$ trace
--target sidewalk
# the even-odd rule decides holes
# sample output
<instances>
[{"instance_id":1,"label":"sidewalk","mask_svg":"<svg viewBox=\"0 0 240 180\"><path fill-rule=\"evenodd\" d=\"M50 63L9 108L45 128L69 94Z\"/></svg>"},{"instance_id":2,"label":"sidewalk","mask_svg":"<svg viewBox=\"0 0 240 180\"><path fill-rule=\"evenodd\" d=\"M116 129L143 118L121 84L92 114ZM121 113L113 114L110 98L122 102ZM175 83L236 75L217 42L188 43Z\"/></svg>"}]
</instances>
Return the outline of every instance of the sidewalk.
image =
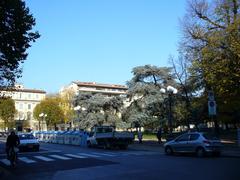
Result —
<instances>
[{"instance_id":1,"label":"sidewalk","mask_svg":"<svg viewBox=\"0 0 240 180\"><path fill-rule=\"evenodd\" d=\"M160 145L157 141L151 140L143 140L143 143L141 144L138 143L138 141L134 141L134 143L130 145L129 144L129 149L137 150L150 151L154 151L162 153L164 153L164 148L163 146L164 142L161 144ZM223 146L222 155L220 156L225 157L240 158L240 147L235 144L230 143L226 142L223 142Z\"/></svg>"}]
</instances>

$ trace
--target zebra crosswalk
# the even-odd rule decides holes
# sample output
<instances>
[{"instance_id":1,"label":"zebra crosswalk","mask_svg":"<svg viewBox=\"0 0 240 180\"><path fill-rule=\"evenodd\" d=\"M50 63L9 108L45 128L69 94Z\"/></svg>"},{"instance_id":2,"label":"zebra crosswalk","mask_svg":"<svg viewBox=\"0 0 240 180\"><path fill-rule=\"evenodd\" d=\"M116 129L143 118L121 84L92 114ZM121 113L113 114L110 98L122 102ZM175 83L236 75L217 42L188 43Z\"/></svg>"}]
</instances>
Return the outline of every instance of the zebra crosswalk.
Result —
<instances>
[{"instance_id":1,"label":"zebra crosswalk","mask_svg":"<svg viewBox=\"0 0 240 180\"><path fill-rule=\"evenodd\" d=\"M36 163L36 161L28 158L29 157L21 157L17 158L21 161L24 161L26 163Z\"/></svg>"},{"instance_id":2,"label":"zebra crosswalk","mask_svg":"<svg viewBox=\"0 0 240 180\"><path fill-rule=\"evenodd\" d=\"M68 156L74 158L78 158L83 159L81 158L86 158L88 157L84 156L73 154L65 154L65 156Z\"/></svg>"},{"instance_id":3,"label":"zebra crosswalk","mask_svg":"<svg viewBox=\"0 0 240 180\"><path fill-rule=\"evenodd\" d=\"M71 153L67 153L59 154L61 153L51 154L46 154L27 156L22 156L18 157L18 161L21 162L28 164L33 164L43 162L51 162L59 160L64 160L64 161L76 159L94 158L109 157L125 156L134 155L144 155L157 154L153 152L139 151L137 152L89 152ZM2 159L0 159L0 163L1 163L7 166L10 166L10 161L4 158Z\"/></svg>"},{"instance_id":4,"label":"zebra crosswalk","mask_svg":"<svg viewBox=\"0 0 240 180\"><path fill-rule=\"evenodd\" d=\"M55 160L44 156L35 156L33 157L43 161L48 161L46 162L50 161L54 161Z\"/></svg>"}]
</instances>

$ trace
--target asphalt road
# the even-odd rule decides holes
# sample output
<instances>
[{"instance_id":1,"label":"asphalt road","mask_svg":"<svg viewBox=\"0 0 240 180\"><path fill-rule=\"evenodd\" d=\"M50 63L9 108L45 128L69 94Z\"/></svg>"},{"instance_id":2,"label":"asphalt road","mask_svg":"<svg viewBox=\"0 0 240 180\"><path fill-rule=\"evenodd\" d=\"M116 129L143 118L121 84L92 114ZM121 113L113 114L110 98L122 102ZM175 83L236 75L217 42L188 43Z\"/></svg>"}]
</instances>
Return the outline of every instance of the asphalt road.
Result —
<instances>
[{"instance_id":1,"label":"asphalt road","mask_svg":"<svg viewBox=\"0 0 240 180\"><path fill-rule=\"evenodd\" d=\"M29 179L33 180L38 179L66 180L64 179L79 180L77 179L86 180L94 179L101 180L109 179L118 180L135 180L133 179L142 180L156 180L166 180L176 179L193 180L211 180L239 180L240 178L239 168L240 162L240 158L228 158L224 157L216 158L211 157L201 158L197 158L193 156L167 156L162 152L159 151L159 149L145 150L138 149L118 150L90 149L67 145L49 144L41 144L40 152L27 152L19 154L19 161L16 168L13 169L9 167L4 159L6 158L4 153L0 153L0 179ZM0 142L0 148L5 147Z\"/></svg>"}]
</instances>

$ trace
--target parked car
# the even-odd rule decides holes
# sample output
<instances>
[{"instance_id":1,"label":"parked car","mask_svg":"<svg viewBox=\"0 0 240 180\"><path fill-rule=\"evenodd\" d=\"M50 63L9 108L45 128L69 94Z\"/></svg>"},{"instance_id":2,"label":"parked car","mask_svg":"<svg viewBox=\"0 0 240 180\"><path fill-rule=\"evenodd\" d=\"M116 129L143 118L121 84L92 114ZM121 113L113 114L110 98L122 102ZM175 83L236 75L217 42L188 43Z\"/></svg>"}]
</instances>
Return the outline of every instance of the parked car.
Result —
<instances>
[{"instance_id":1,"label":"parked car","mask_svg":"<svg viewBox=\"0 0 240 180\"><path fill-rule=\"evenodd\" d=\"M18 134L20 141L19 149L20 151L29 150L39 151L39 149L40 145L38 140L37 138L32 135L34 134L28 133L20 133L22 134Z\"/></svg>"},{"instance_id":2,"label":"parked car","mask_svg":"<svg viewBox=\"0 0 240 180\"><path fill-rule=\"evenodd\" d=\"M200 132L190 132L181 135L172 140L167 142L164 144L165 152L168 156L174 153L195 153L198 157L202 157L207 154L210 153L213 155L220 156L222 148L222 145L220 140L214 136L206 133Z\"/></svg>"}]
</instances>

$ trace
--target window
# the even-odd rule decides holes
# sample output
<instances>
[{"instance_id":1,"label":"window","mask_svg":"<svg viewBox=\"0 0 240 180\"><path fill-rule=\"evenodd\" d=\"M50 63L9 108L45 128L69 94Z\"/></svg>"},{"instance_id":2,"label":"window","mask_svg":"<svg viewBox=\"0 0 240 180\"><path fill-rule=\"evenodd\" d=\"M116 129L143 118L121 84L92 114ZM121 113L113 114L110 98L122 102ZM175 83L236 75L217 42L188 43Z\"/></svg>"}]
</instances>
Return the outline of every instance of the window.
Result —
<instances>
[{"instance_id":1,"label":"window","mask_svg":"<svg viewBox=\"0 0 240 180\"><path fill-rule=\"evenodd\" d=\"M189 139L189 134L183 134L183 135L176 139L176 141L179 141L177 142L182 141L188 141Z\"/></svg>"},{"instance_id":2,"label":"window","mask_svg":"<svg viewBox=\"0 0 240 180\"><path fill-rule=\"evenodd\" d=\"M103 133L103 128L97 128L97 131L95 132L99 133Z\"/></svg>"},{"instance_id":3,"label":"window","mask_svg":"<svg viewBox=\"0 0 240 180\"><path fill-rule=\"evenodd\" d=\"M112 132L113 131L112 128L103 128L103 132L106 133Z\"/></svg>"},{"instance_id":4,"label":"window","mask_svg":"<svg viewBox=\"0 0 240 180\"><path fill-rule=\"evenodd\" d=\"M16 105L16 109L19 109L19 102L16 102L15 107Z\"/></svg>"},{"instance_id":5,"label":"window","mask_svg":"<svg viewBox=\"0 0 240 180\"><path fill-rule=\"evenodd\" d=\"M31 99L31 94L28 94L28 99Z\"/></svg>"},{"instance_id":6,"label":"window","mask_svg":"<svg viewBox=\"0 0 240 180\"><path fill-rule=\"evenodd\" d=\"M21 102L19 105L19 109L23 109L23 104Z\"/></svg>"},{"instance_id":7,"label":"window","mask_svg":"<svg viewBox=\"0 0 240 180\"><path fill-rule=\"evenodd\" d=\"M21 110L18 115L19 120L24 120L24 114Z\"/></svg>"},{"instance_id":8,"label":"window","mask_svg":"<svg viewBox=\"0 0 240 180\"><path fill-rule=\"evenodd\" d=\"M27 112L27 120L30 120L32 116L32 113L31 112Z\"/></svg>"},{"instance_id":9,"label":"window","mask_svg":"<svg viewBox=\"0 0 240 180\"><path fill-rule=\"evenodd\" d=\"M35 139L35 137L31 134L22 134L18 135L20 137L18 138L22 140L27 139Z\"/></svg>"},{"instance_id":10,"label":"window","mask_svg":"<svg viewBox=\"0 0 240 180\"><path fill-rule=\"evenodd\" d=\"M204 132L203 137L209 140L219 140L215 135L207 133L205 133Z\"/></svg>"},{"instance_id":11,"label":"window","mask_svg":"<svg viewBox=\"0 0 240 180\"><path fill-rule=\"evenodd\" d=\"M31 108L31 104L28 104L28 110L32 109Z\"/></svg>"},{"instance_id":12,"label":"window","mask_svg":"<svg viewBox=\"0 0 240 180\"><path fill-rule=\"evenodd\" d=\"M199 138L199 134L191 134L190 137L190 141L193 141L198 139Z\"/></svg>"}]
</instances>

